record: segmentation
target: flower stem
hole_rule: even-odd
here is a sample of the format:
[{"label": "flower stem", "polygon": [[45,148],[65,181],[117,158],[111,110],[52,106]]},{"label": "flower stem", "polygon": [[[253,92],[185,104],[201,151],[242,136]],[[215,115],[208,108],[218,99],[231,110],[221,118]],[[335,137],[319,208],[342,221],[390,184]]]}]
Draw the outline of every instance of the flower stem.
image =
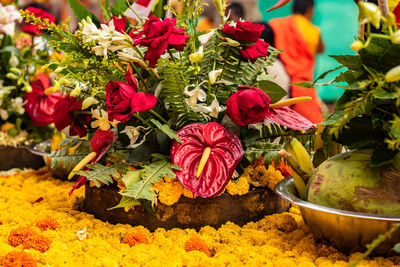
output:
[{"label": "flower stem", "polygon": [[175,62],[175,59],[170,49],[171,48],[167,48],[167,50],[170,56],[172,61]]},{"label": "flower stem", "polygon": [[135,112],[134,114],[133,112],[133,116],[140,120],[143,124],[148,125],[151,129],[156,130],[153,126],[142,118],[139,114],[139,112]]},{"label": "flower stem", "polygon": [[169,126],[171,126],[169,122],[160,115],[155,111],[152,109],[148,111],[154,116],[160,120],[164,123],[168,125]]}]

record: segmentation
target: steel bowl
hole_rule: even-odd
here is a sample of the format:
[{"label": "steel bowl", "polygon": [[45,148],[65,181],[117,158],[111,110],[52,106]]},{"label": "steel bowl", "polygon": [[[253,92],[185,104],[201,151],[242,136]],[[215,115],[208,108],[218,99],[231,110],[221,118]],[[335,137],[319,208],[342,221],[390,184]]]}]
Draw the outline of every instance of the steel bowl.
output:
[{"label": "steel bowl", "polygon": [[[28,149],[31,153],[40,156],[42,156],[45,163],[48,168],[51,169],[52,161],[51,156],[50,158],[51,152],[51,142],[50,140],[46,140],[41,142],[31,145]],[[56,178],[63,180],[67,180],[67,177],[70,171],[70,170],[64,167],[62,163],[55,169],[53,169],[53,173]]]},{"label": "steel bowl", "polygon": [[[294,183],[293,178],[286,178],[277,184],[275,188],[275,192],[284,199],[299,206],[302,216],[306,224],[312,231],[317,239],[321,239],[325,240],[343,252],[347,253],[366,250],[366,245],[370,243],[381,234],[385,233],[394,227],[400,220],[400,216],[390,216],[340,210],[310,203],[299,198]],[[374,250],[374,255],[380,255],[387,256],[394,253],[392,249],[395,244],[400,242],[400,229],[397,229],[388,240],[384,242]]]}]

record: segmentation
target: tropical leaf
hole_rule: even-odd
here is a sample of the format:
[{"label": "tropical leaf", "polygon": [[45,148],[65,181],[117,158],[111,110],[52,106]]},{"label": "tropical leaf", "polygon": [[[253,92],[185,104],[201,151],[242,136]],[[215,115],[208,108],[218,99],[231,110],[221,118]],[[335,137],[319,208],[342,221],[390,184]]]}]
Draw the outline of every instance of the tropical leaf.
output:
[{"label": "tropical leaf", "polygon": [[63,164],[63,167],[69,170],[71,169],[73,164],[77,164],[79,162],[84,158],[91,152],[90,141],[82,139],[74,138],[66,138],[59,143],[60,149],[52,151],[50,156],[52,160],[51,168],[56,169],[59,165]]},{"label": "tropical leaf", "polygon": [[98,188],[103,184],[108,185],[113,183],[113,177],[118,180],[121,176],[121,173],[124,173],[130,166],[126,163],[122,162],[118,162],[108,166],[105,166],[101,164],[95,163],[90,164],[85,167],[90,170],[80,171],[76,172],[76,174],[86,177],[90,181],[92,181]]},{"label": "tropical leaf", "polygon": [[119,204],[111,208],[107,209],[108,210],[112,210],[118,208],[132,207],[134,206],[141,205],[141,203],[139,201],[134,199],[130,197],[124,196],[123,195],[119,203]]},{"label": "tropical leaf", "polygon": [[156,201],[156,194],[150,185],[159,181],[164,177],[168,177],[175,178],[176,176],[172,169],[179,170],[179,167],[165,160],[161,160],[152,163],[144,167],[144,169],[129,172],[129,178],[125,177],[121,178],[124,183],[129,179],[140,177],[140,179],[138,182],[134,182],[130,181],[126,187],[126,189],[121,193],[123,196],[130,197],[137,200],[142,199],[148,200],[153,202]]},{"label": "tropical leaf", "polygon": [[162,124],[158,121],[154,119],[149,120],[160,130],[166,134],[169,138],[174,139],[178,142],[179,142],[180,144],[181,140],[177,135],[176,132],[169,127],[170,126],[166,124]]}]

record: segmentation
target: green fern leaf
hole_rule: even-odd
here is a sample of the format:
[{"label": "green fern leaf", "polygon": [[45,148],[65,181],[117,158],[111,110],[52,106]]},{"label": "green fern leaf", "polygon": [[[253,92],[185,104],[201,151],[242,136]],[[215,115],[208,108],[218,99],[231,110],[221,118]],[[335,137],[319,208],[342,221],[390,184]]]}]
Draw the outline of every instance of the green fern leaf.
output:
[{"label": "green fern leaf", "polygon": [[119,204],[111,208],[107,209],[108,210],[112,210],[117,208],[121,208],[130,207],[141,205],[141,203],[137,200],[134,199],[130,197],[124,196],[123,195],[119,203]]},{"label": "green fern leaf", "polygon": [[149,120],[159,129],[166,134],[169,138],[174,139],[178,142],[181,143],[181,139],[177,136],[176,132],[169,127],[169,125],[164,124],[164,125],[162,124],[158,121],[154,119]]},{"label": "green fern leaf", "polygon": [[128,168],[128,167],[127,163],[120,162],[109,166],[105,166],[97,163],[93,163],[89,165],[85,166],[91,170],[83,171],[79,171],[75,174],[80,175],[86,177],[89,181],[93,181],[96,186],[99,187],[103,184],[109,185],[109,184],[113,183],[113,177],[117,179],[121,177],[120,171],[121,172],[125,172]]}]

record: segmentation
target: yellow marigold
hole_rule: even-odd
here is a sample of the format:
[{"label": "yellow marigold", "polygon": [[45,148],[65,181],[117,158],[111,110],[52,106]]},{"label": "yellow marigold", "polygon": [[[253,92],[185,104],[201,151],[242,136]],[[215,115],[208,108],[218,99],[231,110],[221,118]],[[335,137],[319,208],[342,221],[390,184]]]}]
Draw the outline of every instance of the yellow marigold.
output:
[{"label": "yellow marigold", "polygon": [[31,255],[30,254],[23,251],[12,251],[2,257],[0,257],[0,266],[9,267],[16,267],[20,266],[27,267],[35,267],[37,266],[35,258]]},{"label": "yellow marigold", "polygon": [[197,197],[197,196],[195,197],[193,193],[188,189],[184,187],[183,192],[183,196],[184,196],[188,198],[192,198],[192,199]]},{"label": "yellow marigold", "polygon": [[48,238],[35,232],[32,228],[28,227],[19,227],[19,228],[12,230],[8,238],[9,243],[10,245],[15,247],[22,244],[24,248],[24,249],[28,249],[32,248],[39,251],[43,253],[49,249],[51,243],[51,239]]},{"label": "yellow marigold", "polygon": [[9,132],[7,131],[11,129],[14,128],[15,125],[11,123],[7,122],[2,125],[0,130],[4,132]]},{"label": "yellow marigold", "polygon": [[36,226],[42,231],[49,230],[47,229],[54,230],[55,230],[60,227],[60,225],[55,219],[49,218],[44,218],[46,219],[42,219],[38,221],[37,220]]},{"label": "yellow marigold", "polygon": [[176,179],[168,177],[165,177],[165,178],[156,183],[152,184],[153,189],[158,195],[158,200],[162,203],[169,206],[174,204],[178,202],[180,198],[183,193],[184,189],[183,185]]},{"label": "yellow marigold", "polygon": [[229,181],[229,182],[226,188],[227,192],[231,195],[243,195],[247,193],[248,193],[250,186],[246,178],[242,177],[240,177],[237,182]]},{"label": "yellow marigold", "polygon": [[204,252],[207,256],[211,257],[211,253],[207,245],[204,240],[198,237],[191,237],[190,239],[185,242],[184,248],[187,252],[196,250],[199,251]]},{"label": "yellow marigold", "polygon": [[149,242],[145,234],[138,232],[131,232],[133,233],[129,233],[124,237],[122,242],[129,245],[131,247],[137,244],[148,244]]}]

